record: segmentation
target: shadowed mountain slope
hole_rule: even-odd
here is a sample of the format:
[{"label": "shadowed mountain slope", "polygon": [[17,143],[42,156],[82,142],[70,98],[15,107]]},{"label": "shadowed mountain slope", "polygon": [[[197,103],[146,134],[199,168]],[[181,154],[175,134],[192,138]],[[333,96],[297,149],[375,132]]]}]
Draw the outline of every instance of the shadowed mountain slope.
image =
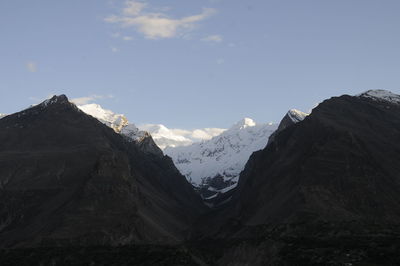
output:
[{"label": "shadowed mountain slope", "polygon": [[198,223],[195,237],[199,240],[198,245],[207,252],[219,251],[215,257],[218,265],[398,265],[400,248],[400,129],[400,106],[397,102],[379,97],[370,97],[370,92],[359,96],[345,96],[331,98],[320,104],[301,122],[290,125],[279,131],[264,150],[253,153],[240,177],[238,186],[231,202],[224,207],[207,214]]},{"label": "shadowed mountain slope", "polygon": [[321,103],[304,121],[286,128],[276,136],[275,140],[263,150],[253,155],[241,177],[239,186],[238,201],[241,216],[244,222],[251,225],[271,222],[279,222],[300,219],[318,219],[332,221],[400,222],[400,105],[394,102],[364,97],[341,96],[332,98]]},{"label": "shadowed mountain slope", "polygon": [[203,209],[203,205],[191,186],[177,170],[169,157],[156,156],[145,152],[134,143],[127,140],[97,120],[85,114],[61,95],[18,113],[0,119],[0,245],[4,247],[23,246],[76,244],[91,245],[112,245],[138,243],[175,243],[183,240],[190,225]]}]

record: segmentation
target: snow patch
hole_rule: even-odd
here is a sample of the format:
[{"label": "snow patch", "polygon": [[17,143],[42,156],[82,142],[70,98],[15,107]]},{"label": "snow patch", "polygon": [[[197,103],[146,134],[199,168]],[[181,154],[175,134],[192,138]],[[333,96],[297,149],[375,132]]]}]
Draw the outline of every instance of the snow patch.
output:
[{"label": "snow patch", "polygon": [[382,90],[378,89],[379,90],[369,90],[363,93],[357,95],[358,97],[367,98],[375,100],[378,100],[385,101],[397,104],[400,104],[400,95],[398,95],[386,90]]},{"label": "snow patch", "polygon": [[165,126],[161,124],[145,124],[143,125],[139,125],[139,128],[148,132],[151,134],[156,144],[163,150],[169,147],[174,147],[187,146],[200,141],[209,139],[222,133],[226,129],[214,128],[209,128],[189,130],[177,129],[170,129]]},{"label": "snow patch", "polygon": [[289,118],[295,123],[297,123],[305,119],[309,114],[298,110],[296,109],[292,109],[290,110],[289,110],[287,114],[288,114]]},{"label": "snow patch", "polygon": [[45,107],[46,107],[53,104],[59,103],[68,102],[68,98],[64,95],[62,95],[56,96],[56,95],[52,97],[48,99],[47,99],[40,104],[40,106]]},{"label": "snow patch", "polygon": [[258,124],[249,118],[245,118],[233,125],[230,129],[225,131],[219,135],[207,140],[187,146],[177,147],[169,147],[164,150],[165,154],[169,155],[173,160],[176,166],[180,171],[193,185],[199,187],[208,179],[221,175],[226,182],[231,181],[231,185],[228,190],[232,189],[237,182],[240,174],[249,158],[253,152],[264,148],[268,141],[269,136],[277,129],[278,125],[273,123],[262,124]]},{"label": "snow patch", "polygon": [[122,114],[116,114],[110,110],[104,109],[98,104],[87,104],[83,105],[77,106],[78,108],[87,114],[92,116],[97,119],[104,124],[111,128],[117,133],[119,133],[135,141],[140,141],[144,137],[148,135],[148,133],[144,131],[139,130],[134,124],[130,123],[126,117]]}]

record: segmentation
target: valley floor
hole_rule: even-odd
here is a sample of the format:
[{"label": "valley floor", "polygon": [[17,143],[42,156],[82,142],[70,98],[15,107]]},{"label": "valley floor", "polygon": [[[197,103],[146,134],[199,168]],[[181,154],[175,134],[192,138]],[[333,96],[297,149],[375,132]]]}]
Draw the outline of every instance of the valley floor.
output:
[{"label": "valley floor", "polygon": [[111,247],[100,246],[82,247],[44,247],[4,250],[0,250],[0,264],[5,266],[12,265],[103,265],[198,265],[202,266],[213,265],[336,265],[364,265],[400,265],[400,233],[395,227],[374,225],[361,227],[357,224],[342,224],[321,223],[312,225],[297,224],[293,225],[283,225],[275,227],[262,226],[245,229],[249,238],[221,239],[212,239],[193,241],[177,246],[166,246],[146,245]]}]

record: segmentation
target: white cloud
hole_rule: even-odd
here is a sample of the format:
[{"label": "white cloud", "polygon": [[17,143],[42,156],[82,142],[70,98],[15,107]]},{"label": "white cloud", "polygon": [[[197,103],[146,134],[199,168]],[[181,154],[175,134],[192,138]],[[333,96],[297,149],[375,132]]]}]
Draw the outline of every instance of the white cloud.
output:
[{"label": "white cloud", "polygon": [[227,129],[215,128],[204,128],[202,129],[187,130],[181,129],[170,129],[170,131],[177,135],[182,136],[188,138],[192,140],[206,140],[210,139],[215,136],[219,135]]},{"label": "white cloud", "polygon": [[133,37],[129,36],[125,36],[121,38],[125,41],[128,41],[133,40]]},{"label": "white cloud", "polygon": [[196,15],[188,16],[177,19],[171,18],[166,14],[161,11],[157,12],[144,12],[149,6],[145,3],[134,0],[127,0],[124,7],[120,15],[112,15],[105,18],[105,21],[109,23],[115,23],[125,28],[132,27],[149,39],[157,39],[179,37],[183,36],[186,33],[191,31],[195,28],[197,23],[207,18],[216,13],[216,10],[211,8],[203,8],[202,12]]},{"label": "white cloud", "polygon": [[223,37],[220,35],[209,35],[202,39],[202,41],[210,42],[214,42],[219,43],[223,41]]},{"label": "white cloud", "polygon": [[118,52],[120,50],[116,47],[111,47],[111,51],[114,53]]},{"label": "white cloud", "polygon": [[27,70],[30,72],[36,72],[37,70],[37,64],[34,62],[27,62],[26,65]]},{"label": "white cloud", "polygon": [[110,99],[115,97],[112,95],[91,95],[89,96],[83,97],[70,99],[70,101],[77,105],[82,105],[90,103],[96,100],[103,99]]},{"label": "white cloud", "polygon": [[125,6],[122,11],[124,15],[129,16],[138,16],[147,5],[147,3],[145,3],[133,0],[129,0],[125,2]]}]

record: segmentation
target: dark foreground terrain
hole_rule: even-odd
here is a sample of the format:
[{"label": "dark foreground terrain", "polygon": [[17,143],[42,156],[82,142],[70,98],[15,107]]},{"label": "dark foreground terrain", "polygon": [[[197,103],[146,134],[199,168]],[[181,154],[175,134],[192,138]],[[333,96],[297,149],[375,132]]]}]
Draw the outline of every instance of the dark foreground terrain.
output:
[{"label": "dark foreground terrain", "polygon": [[[1,265],[105,265],[207,265],[323,265],[362,265],[366,266],[379,265],[400,265],[400,233],[397,228],[381,230],[379,226],[367,229],[363,227],[363,232],[359,232],[359,226],[321,224],[308,230],[304,225],[281,226],[272,230],[266,227],[253,228],[260,236],[247,239],[233,239],[229,240],[213,239],[187,243],[176,246],[154,245],[141,245],[114,247],[107,246],[71,247],[43,247],[0,250]],[[302,233],[298,235],[300,226]]]}]

